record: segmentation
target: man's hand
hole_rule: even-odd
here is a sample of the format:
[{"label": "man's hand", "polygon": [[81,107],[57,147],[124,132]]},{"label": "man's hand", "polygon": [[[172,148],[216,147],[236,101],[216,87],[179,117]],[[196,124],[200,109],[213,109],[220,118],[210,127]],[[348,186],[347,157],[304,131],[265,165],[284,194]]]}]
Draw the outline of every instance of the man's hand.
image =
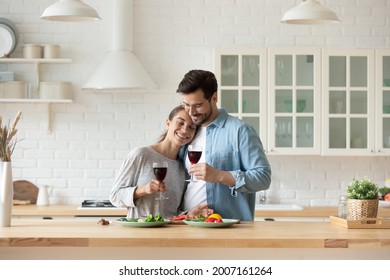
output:
[{"label": "man's hand", "polygon": [[213,167],[206,163],[198,163],[190,166],[189,173],[194,173],[195,177],[199,180],[203,180],[207,182],[216,183],[222,183],[230,187],[234,186],[236,182],[232,175],[227,171],[220,170]]},{"label": "man's hand", "polygon": [[214,210],[209,208],[207,203],[202,203],[204,204],[199,204],[199,205],[194,207],[188,211],[187,215],[188,217],[192,217],[194,216],[196,217],[201,215],[199,214],[201,214],[207,217],[208,216],[213,213],[214,213]]}]

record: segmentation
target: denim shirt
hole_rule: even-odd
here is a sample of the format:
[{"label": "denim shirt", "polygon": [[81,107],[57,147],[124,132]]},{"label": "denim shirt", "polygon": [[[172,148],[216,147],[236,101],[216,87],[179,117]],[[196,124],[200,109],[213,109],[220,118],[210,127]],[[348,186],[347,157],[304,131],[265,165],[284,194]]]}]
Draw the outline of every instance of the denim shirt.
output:
[{"label": "denim shirt", "polygon": [[[216,183],[206,182],[206,188],[208,207],[214,209],[214,213],[219,213],[223,218],[238,219],[245,221],[254,221],[254,215],[256,192],[268,189],[271,182],[271,169],[260,139],[253,127],[235,117],[228,115],[224,109],[220,109],[220,113],[216,119],[207,126],[206,137],[206,146],[205,150],[207,163],[214,168],[230,172],[237,182],[233,187],[229,187],[221,183]],[[180,158],[183,159],[185,155],[185,151],[187,147],[183,147],[180,152]]]}]

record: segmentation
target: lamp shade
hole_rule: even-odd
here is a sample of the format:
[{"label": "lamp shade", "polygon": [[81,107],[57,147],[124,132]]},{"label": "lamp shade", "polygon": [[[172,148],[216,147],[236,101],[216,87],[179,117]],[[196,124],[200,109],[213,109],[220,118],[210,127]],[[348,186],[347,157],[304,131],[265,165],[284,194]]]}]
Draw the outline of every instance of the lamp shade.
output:
[{"label": "lamp shade", "polygon": [[314,24],[327,24],[340,22],[340,20],[336,14],[333,11],[322,5],[316,0],[303,0],[299,5],[291,9],[285,13],[281,20],[282,23],[297,24],[307,25]]},{"label": "lamp shade", "polygon": [[99,20],[101,19],[95,9],[79,0],[60,0],[60,1],[46,8],[43,12],[41,16],[42,19],[54,21],[88,21]]}]

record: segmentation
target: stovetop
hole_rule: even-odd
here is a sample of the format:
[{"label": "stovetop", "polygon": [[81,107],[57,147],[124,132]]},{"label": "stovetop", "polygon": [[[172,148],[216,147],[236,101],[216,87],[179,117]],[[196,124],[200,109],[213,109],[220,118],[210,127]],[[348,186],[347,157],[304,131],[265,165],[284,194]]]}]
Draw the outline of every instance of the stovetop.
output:
[{"label": "stovetop", "polygon": [[84,200],[81,205],[82,208],[115,208],[115,206],[108,200]]}]

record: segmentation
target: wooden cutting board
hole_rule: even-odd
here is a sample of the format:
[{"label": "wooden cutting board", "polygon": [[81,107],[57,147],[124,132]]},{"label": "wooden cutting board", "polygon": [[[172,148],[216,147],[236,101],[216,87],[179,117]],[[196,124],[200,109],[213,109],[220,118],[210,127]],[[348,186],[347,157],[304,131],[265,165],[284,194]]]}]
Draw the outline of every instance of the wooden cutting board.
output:
[{"label": "wooden cutting board", "polygon": [[37,199],[38,195],[38,190],[39,190],[37,186],[30,182],[25,180],[18,180],[13,182],[14,193],[14,197],[13,199],[17,201],[30,201],[31,204],[36,204]]}]

